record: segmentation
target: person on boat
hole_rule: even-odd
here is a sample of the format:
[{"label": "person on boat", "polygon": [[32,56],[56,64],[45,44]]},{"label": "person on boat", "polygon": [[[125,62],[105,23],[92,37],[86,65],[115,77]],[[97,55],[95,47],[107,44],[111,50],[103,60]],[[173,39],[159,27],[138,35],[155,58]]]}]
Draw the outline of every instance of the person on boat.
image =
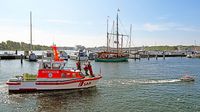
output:
[{"label": "person on boat", "polygon": [[51,65],[47,63],[45,65],[46,69],[50,69],[51,67]]},{"label": "person on boat", "polygon": [[43,68],[45,69],[49,69],[50,67],[50,65],[46,63],[43,63]]},{"label": "person on boat", "polygon": [[88,68],[89,72],[92,77],[95,77],[93,73],[92,67],[89,61],[88,64]]},{"label": "person on boat", "polygon": [[76,64],[77,70],[80,70],[81,72],[81,65],[80,61],[77,61]]},{"label": "person on boat", "polygon": [[43,68],[46,69],[46,65],[47,64],[43,63]]},{"label": "person on boat", "polygon": [[84,65],[85,75],[88,76],[89,75],[88,72],[88,64],[87,61]]}]

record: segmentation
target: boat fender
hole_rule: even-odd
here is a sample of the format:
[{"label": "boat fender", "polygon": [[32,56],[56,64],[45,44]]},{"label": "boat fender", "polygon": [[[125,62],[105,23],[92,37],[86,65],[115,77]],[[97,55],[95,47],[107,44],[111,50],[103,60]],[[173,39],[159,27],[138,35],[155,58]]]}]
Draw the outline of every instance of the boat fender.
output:
[{"label": "boat fender", "polygon": [[13,78],[9,79],[9,82],[15,82],[19,81],[18,78]]},{"label": "boat fender", "polygon": [[75,78],[76,76],[76,74],[74,73],[72,73],[72,77]]},{"label": "boat fender", "polygon": [[62,78],[66,78],[66,74],[64,73],[62,73],[61,76]]}]

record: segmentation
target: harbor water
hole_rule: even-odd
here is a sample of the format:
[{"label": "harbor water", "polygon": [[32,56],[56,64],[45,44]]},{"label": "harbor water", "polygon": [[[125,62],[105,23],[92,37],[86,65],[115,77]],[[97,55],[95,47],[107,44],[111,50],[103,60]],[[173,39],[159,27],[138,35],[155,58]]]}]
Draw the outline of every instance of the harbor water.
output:
[{"label": "harbor water", "polygon": [[[9,94],[5,83],[9,79],[17,75],[25,73],[29,73],[36,74],[39,66],[37,62],[31,62],[25,61],[22,65],[19,60],[0,60],[0,112],[48,112],[123,112],[192,112],[200,112],[200,59],[178,58],[168,58],[164,59],[160,58],[158,60],[154,59],[146,60],[148,59],[134,60],[129,60],[129,62],[119,63],[104,63],[91,61],[95,73],[102,72],[103,78],[98,82],[96,87],[91,88],[87,89],[77,90],[52,91],[23,94]],[[195,82],[181,82],[180,78],[185,75],[190,75],[195,77]],[[75,61],[71,60],[67,62],[69,67],[75,67]]]}]

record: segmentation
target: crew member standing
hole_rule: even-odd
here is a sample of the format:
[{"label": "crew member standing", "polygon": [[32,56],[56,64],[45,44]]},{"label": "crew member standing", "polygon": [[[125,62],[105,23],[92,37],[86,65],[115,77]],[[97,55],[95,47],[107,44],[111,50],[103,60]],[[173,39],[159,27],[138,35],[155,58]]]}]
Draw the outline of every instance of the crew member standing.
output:
[{"label": "crew member standing", "polygon": [[88,68],[89,72],[92,77],[95,77],[93,73],[92,67],[89,61],[88,64]]},{"label": "crew member standing", "polygon": [[81,65],[80,61],[77,61],[76,66],[77,66],[77,70],[80,70],[81,72]]},{"label": "crew member standing", "polygon": [[85,75],[88,76],[89,75],[88,72],[88,63],[85,63],[84,65]]}]

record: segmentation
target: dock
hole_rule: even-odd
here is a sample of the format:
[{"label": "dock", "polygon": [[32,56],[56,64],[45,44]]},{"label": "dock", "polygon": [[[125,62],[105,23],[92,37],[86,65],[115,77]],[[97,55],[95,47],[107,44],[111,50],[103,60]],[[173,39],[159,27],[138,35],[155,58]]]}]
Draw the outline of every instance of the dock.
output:
[{"label": "dock", "polygon": [[[15,55],[7,54],[9,55],[2,54],[4,55],[0,55],[0,60],[4,60],[15,59],[21,59],[21,55]],[[39,59],[42,59],[42,55],[37,55],[38,60]],[[26,56],[23,56],[23,59],[26,59]]]},{"label": "dock", "polygon": [[186,55],[184,54],[174,54],[170,55],[140,55],[141,58],[146,58],[151,57],[149,58],[160,57],[186,57]]}]

